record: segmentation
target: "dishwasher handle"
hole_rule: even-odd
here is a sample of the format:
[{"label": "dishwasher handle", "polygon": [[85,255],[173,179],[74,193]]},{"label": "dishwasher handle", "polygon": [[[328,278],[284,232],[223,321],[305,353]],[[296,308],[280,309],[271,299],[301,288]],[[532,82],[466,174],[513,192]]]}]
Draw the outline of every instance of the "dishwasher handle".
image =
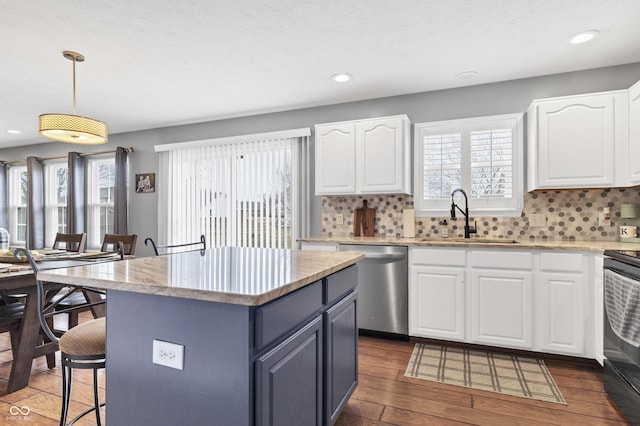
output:
[{"label": "dishwasher handle", "polygon": [[401,253],[366,253],[365,251],[364,256],[365,254],[365,259],[378,259],[391,260],[402,259],[406,256],[405,255]]}]

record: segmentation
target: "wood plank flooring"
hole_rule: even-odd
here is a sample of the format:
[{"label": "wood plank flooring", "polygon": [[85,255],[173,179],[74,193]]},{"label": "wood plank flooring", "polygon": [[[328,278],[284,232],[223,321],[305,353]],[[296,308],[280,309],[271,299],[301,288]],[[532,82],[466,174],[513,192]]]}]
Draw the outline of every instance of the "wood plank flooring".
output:
[{"label": "wood plank flooring", "polygon": [[[336,424],[338,426],[367,425],[521,425],[624,425],[629,424],[608,399],[603,389],[600,367],[595,363],[576,363],[563,360],[546,360],[547,365],[567,401],[567,406],[457,387],[405,377],[404,372],[413,348],[413,343],[361,336],[359,340],[359,385]],[[0,425],[28,424],[42,426],[57,425],[59,420],[61,387],[60,361],[58,353],[57,368],[49,370],[43,357],[34,361],[29,387],[10,394],[5,393],[12,358],[8,332],[0,336]],[[74,372],[74,388],[72,394],[71,415],[74,416],[91,405],[92,392],[90,371]],[[12,420],[10,410],[12,406],[29,408],[29,421]],[[95,418],[88,414],[78,425],[95,425]],[[101,392],[104,399],[104,372],[101,372]],[[81,322],[87,318],[83,312]]]},{"label": "wood plank flooring", "polygon": [[572,359],[544,359],[568,404],[564,405],[515,397],[405,377],[404,373],[415,343],[394,341],[364,336],[359,337],[359,384],[335,426],[368,425],[483,425],[501,426],[522,425],[625,425],[630,424],[608,399],[603,389],[601,367],[595,362],[576,362]]}]

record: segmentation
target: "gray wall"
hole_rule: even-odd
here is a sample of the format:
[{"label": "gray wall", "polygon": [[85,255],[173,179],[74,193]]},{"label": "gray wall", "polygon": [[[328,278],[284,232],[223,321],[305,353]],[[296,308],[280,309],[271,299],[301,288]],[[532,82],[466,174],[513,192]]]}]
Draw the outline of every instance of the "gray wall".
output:
[{"label": "gray wall", "polygon": [[[118,146],[132,147],[136,150],[130,157],[132,178],[135,173],[157,172],[158,162],[153,145],[306,127],[319,123],[402,114],[407,114],[412,123],[520,112],[524,112],[533,99],[627,88],[640,79],[640,63],[612,67],[451,89],[281,112],[120,134],[109,135],[109,145],[100,147],[71,146],[55,142],[0,150],[0,160],[7,161],[22,159],[31,154],[43,157],[65,155],[68,151],[93,152],[114,148]],[[136,194],[132,185],[130,199],[130,232],[138,234],[141,241],[148,236],[157,238],[157,193]],[[320,235],[320,197],[312,197],[312,235]],[[152,254],[140,241],[136,253],[141,256]]]}]

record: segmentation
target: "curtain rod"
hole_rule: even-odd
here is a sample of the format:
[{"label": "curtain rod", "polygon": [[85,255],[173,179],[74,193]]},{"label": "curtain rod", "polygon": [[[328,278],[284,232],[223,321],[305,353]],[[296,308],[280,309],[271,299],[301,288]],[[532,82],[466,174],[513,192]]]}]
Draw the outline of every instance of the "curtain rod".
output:
[{"label": "curtain rod", "polygon": [[[99,155],[114,153],[116,153],[116,150],[111,150],[109,151],[103,151],[91,153],[80,153],[80,157]],[[68,158],[68,154],[67,156],[45,157],[37,157],[43,161],[60,159],[64,159]],[[28,161],[25,159],[23,160],[15,160],[11,161],[1,162],[0,163],[9,165],[14,164],[26,163]],[[129,153],[135,152],[133,147],[128,147],[130,148],[125,148],[126,152]]]}]

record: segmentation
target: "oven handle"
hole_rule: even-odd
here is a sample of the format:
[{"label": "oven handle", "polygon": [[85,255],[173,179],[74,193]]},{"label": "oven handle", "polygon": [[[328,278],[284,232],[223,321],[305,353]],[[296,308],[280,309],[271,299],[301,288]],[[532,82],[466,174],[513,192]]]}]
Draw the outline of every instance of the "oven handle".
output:
[{"label": "oven handle", "polygon": [[612,267],[605,267],[604,270],[608,270],[614,273],[633,280],[636,281],[640,281],[640,277],[633,275],[619,269]]}]

